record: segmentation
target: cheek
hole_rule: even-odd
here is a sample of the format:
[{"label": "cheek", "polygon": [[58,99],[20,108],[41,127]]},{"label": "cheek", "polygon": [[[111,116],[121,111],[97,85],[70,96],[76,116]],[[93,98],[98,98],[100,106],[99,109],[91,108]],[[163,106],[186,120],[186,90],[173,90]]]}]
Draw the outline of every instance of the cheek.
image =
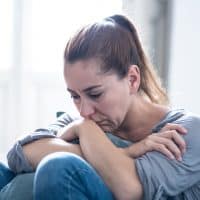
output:
[{"label": "cheek", "polygon": [[112,102],[110,106],[111,107],[113,112],[115,115],[115,116],[121,124],[121,121],[123,121],[128,111],[129,107],[129,101],[130,95],[129,97],[128,91],[124,90],[121,90],[118,94],[117,91],[113,97]]},{"label": "cheek", "polygon": [[106,97],[105,97],[104,101],[101,102],[98,107],[98,111],[107,117],[114,120],[121,121],[121,118],[123,118],[126,112],[127,108],[126,103],[123,99],[124,98],[119,98],[119,96],[113,95],[112,96]]},{"label": "cheek", "polygon": [[111,104],[111,103],[105,99],[105,100],[97,104],[96,107],[99,113],[102,113],[104,115],[109,116],[109,113],[111,113],[111,106],[110,108]]}]

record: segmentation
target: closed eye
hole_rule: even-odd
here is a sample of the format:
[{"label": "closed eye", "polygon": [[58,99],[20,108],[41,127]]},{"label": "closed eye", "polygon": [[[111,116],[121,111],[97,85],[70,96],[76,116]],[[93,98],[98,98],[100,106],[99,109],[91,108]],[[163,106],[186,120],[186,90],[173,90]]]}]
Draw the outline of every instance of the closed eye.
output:
[{"label": "closed eye", "polygon": [[80,96],[75,94],[72,94],[71,92],[71,98],[74,100],[76,100],[80,98]]},{"label": "closed eye", "polygon": [[93,100],[97,99],[101,97],[102,93],[99,93],[95,94],[88,94],[89,98],[93,99]]}]

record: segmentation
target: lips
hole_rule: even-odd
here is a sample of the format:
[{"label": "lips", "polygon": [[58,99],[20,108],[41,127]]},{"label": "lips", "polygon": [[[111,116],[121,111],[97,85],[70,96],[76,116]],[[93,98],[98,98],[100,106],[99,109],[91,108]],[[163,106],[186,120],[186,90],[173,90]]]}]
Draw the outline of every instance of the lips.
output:
[{"label": "lips", "polygon": [[108,122],[109,121],[103,120],[101,121],[94,122],[97,124],[97,125],[101,127],[110,126]]},{"label": "lips", "polygon": [[108,126],[110,125],[103,123],[101,123],[97,125],[101,126],[99,127]]},{"label": "lips", "polygon": [[99,126],[101,126],[105,124],[102,122],[94,122]]},{"label": "lips", "polygon": [[107,121],[105,120],[101,120],[97,121],[95,120],[94,119],[95,123],[99,124],[103,124]]}]

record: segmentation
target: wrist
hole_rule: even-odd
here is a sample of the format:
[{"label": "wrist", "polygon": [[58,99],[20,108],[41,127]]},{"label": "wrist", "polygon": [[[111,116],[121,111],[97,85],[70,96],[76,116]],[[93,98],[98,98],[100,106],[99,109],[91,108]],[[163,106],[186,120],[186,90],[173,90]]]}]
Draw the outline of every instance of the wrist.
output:
[{"label": "wrist", "polygon": [[78,138],[79,136],[79,139],[82,135],[86,135],[89,131],[90,132],[89,130],[91,130],[91,124],[90,126],[91,120],[84,119],[84,120],[79,121],[79,123],[75,125],[77,126],[73,127],[76,129],[74,129],[75,131]]},{"label": "wrist", "polygon": [[142,155],[143,150],[142,149],[141,143],[139,142],[137,143],[136,143],[126,148],[126,155],[132,158],[136,158],[141,155]]},{"label": "wrist", "polygon": [[124,150],[124,154],[130,157],[132,157],[130,149],[130,147],[127,147],[122,150]]}]

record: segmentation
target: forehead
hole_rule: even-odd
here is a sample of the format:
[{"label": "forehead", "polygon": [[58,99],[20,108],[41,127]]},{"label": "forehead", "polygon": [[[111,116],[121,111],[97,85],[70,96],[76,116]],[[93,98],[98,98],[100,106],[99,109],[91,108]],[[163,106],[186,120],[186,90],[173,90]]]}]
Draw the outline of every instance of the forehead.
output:
[{"label": "forehead", "polygon": [[73,73],[75,72],[73,71],[82,72],[86,71],[88,72],[92,72],[98,74],[101,72],[101,64],[100,60],[96,59],[88,59],[86,60],[79,60],[75,62],[71,63],[67,63],[65,66],[65,73],[67,76],[70,72],[70,74]]},{"label": "forehead", "polygon": [[85,87],[90,87],[96,84],[103,84],[105,81],[105,79],[109,79],[108,74],[105,74],[101,72],[101,62],[96,59],[89,59],[87,60],[80,60],[73,63],[67,63],[65,67],[64,74],[65,80],[67,84],[68,88],[74,89],[82,87],[82,89],[87,88]]}]

